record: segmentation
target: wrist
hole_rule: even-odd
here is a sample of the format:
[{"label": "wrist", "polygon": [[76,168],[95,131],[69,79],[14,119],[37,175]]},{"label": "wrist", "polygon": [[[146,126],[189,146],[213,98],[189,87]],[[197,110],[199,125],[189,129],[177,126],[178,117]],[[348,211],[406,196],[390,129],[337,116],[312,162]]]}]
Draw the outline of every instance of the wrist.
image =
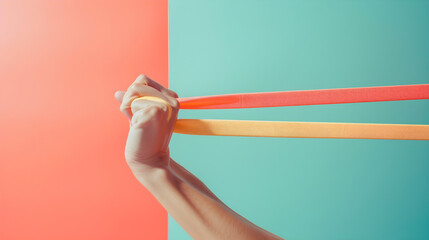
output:
[{"label": "wrist", "polygon": [[128,165],[130,168],[133,174],[142,184],[146,185],[151,183],[155,181],[160,175],[166,173],[164,172],[170,171],[169,165],[170,159],[169,155],[168,157],[157,158],[150,161],[143,161],[145,162],[137,161],[127,161]]}]

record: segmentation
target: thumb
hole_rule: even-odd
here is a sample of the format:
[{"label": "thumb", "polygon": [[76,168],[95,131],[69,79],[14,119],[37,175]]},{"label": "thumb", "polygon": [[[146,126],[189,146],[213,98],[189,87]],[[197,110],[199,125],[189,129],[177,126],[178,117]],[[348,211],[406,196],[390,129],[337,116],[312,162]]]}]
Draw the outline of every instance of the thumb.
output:
[{"label": "thumb", "polygon": [[118,102],[119,101],[121,104],[123,99],[123,98],[125,94],[125,91],[116,91],[114,95]]}]

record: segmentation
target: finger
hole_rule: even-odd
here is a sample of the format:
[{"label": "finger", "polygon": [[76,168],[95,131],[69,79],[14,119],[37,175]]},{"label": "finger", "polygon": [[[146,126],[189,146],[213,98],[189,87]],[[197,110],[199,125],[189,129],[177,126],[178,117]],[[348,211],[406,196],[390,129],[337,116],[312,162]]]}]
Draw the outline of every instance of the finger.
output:
[{"label": "finger", "polygon": [[146,85],[139,83],[133,83],[128,89],[124,96],[122,103],[128,104],[126,101],[132,100],[138,97],[148,96],[155,97],[159,98],[165,101],[173,107],[176,108],[178,104],[178,100],[177,99],[164,94],[156,89]]},{"label": "finger", "polygon": [[168,112],[169,110],[169,108],[167,104],[162,102],[144,99],[143,98],[139,98],[132,102],[131,106],[131,110],[133,114],[138,111],[143,110],[147,108],[157,107],[158,108],[164,112]]},{"label": "finger", "polygon": [[[171,115],[171,109],[166,102],[155,101],[139,98],[133,101],[131,105],[131,109],[133,114],[131,121],[131,126],[134,126],[136,124],[142,124],[149,121],[153,119],[163,119],[168,120]],[[162,115],[166,116],[164,115],[168,114],[168,118],[163,118]]]},{"label": "finger", "polygon": [[145,97],[140,97],[133,100],[131,104],[131,109],[133,114],[135,114],[135,111],[138,111],[143,106],[152,105],[150,106],[156,105],[161,107],[164,111],[164,112],[168,112],[168,116],[167,119],[170,119],[172,112],[172,106],[166,101],[160,98],[149,96],[143,96]]},{"label": "finger", "polygon": [[166,88],[157,82],[151,79],[145,75],[143,74],[142,74],[138,76],[134,83],[140,83],[154,88],[162,93],[174,98],[178,98],[178,94],[173,91],[167,88]]},{"label": "finger", "polygon": [[126,92],[124,91],[116,91],[115,93],[115,97],[117,100],[118,101],[121,103],[122,103],[122,100]]},{"label": "finger", "polygon": [[120,108],[120,109],[130,120],[132,117],[131,104],[133,100],[139,97],[146,96],[150,96],[160,98],[164,100],[168,103],[172,101],[165,96],[165,95],[153,88],[148,86],[137,83],[133,83],[128,89],[126,93],[124,94]]}]

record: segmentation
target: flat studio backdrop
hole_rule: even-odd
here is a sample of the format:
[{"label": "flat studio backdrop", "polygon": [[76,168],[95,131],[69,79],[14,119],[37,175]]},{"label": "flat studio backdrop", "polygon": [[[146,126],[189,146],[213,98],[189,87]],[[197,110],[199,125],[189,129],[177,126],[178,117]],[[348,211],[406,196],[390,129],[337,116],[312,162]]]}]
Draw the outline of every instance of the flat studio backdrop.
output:
[{"label": "flat studio backdrop", "polygon": [[[61,1],[39,0],[0,0],[0,239],[69,240],[81,239],[102,240],[112,239],[184,240],[191,239],[168,215],[147,190],[135,180],[124,160],[124,148],[128,130],[128,124],[112,94],[117,90],[126,88],[140,73],[144,73],[184,97],[241,93],[421,84],[429,84],[429,1],[405,0],[352,1],[218,0],[133,0],[118,1],[86,0]],[[429,204],[429,141],[333,139],[256,138],[240,137],[198,136],[174,134],[170,147],[172,157],[202,180],[231,208],[256,224],[286,239],[395,239],[429,239]],[[429,124],[429,100],[405,101],[249,109],[209,110],[181,110],[178,118],[413,124]]]}]

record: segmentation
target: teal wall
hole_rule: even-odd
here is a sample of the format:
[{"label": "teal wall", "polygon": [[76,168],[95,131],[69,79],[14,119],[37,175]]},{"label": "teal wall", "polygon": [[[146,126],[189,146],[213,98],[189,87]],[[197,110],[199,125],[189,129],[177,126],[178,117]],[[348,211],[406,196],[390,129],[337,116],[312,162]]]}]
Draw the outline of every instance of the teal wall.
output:
[{"label": "teal wall", "polygon": [[[169,43],[170,85],[181,97],[250,92],[320,89],[429,83],[429,1],[331,1],[217,0],[169,0]],[[258,225],[287,239],[429,239],[429,141],[308,139],[287,139],[199,136],[174,134],[171,145],[172,157],[200,178],[229,206]],[[429,124],[429,100],[411,101],[235,110],[181,110],[179,118],[189,118],[343,122]],[[173,240],[191,239],[171,217],[169,223],[169,238]]]}]

